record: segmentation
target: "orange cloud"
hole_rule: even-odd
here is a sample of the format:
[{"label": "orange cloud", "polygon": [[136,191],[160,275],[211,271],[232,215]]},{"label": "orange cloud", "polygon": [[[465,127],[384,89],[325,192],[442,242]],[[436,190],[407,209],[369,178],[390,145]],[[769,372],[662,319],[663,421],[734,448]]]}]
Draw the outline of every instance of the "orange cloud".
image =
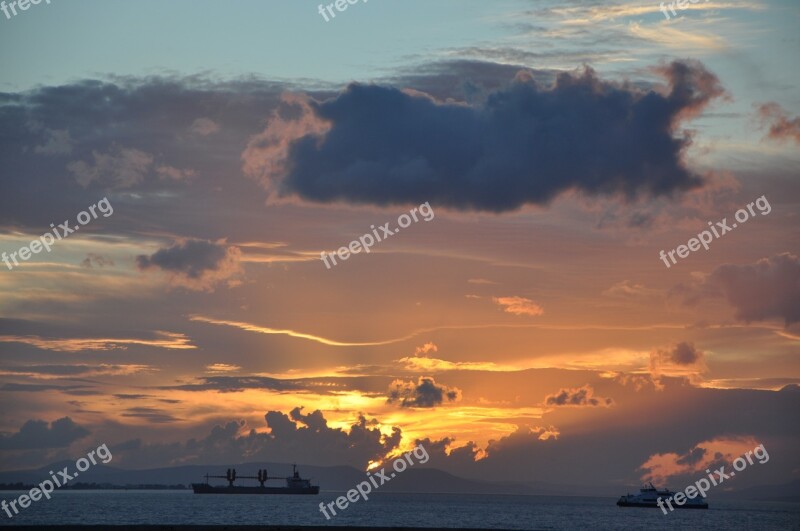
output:
[{"label": "orange cloud", "polygon": [[221,363],[214,363],[206,366],[206,371],[212,373],[221,373],[234,372],[240,370],[241,368],[240,366],[236,365]]},{"label": "orange cloud", "polygon": [[427,342],[423,346],[415,348],[415,356],[421,356],[426,355],[431,352],[437,352],[438,350],[437,345],[431,342]]},{"label": "orange cloud", "polygon": [[659,485],[664,485],[669,478],[680,475],[703,472],[714,464],[724,461],[729,463],[746,452],[751,450],[760,445],[752,435],[736,437],[721,437],[699,443],[683,454],[672,453],[653,454],[639,468],[646,472],[641,476],[642,481],[649,482]]},{"label": "orange cloud", "polygon": [[504,309],[505,312],[517,315],[539,316],[543,314],[544,312],[542,308],[531,300],[526,298],[515,296],[510,297],[493,297],[493,301]]},{"label": "orange cloud", "polygon": [[395,361],[404,365],[404,370],[415,372],[431,372],[460,370],[483,371],[513,371],[519,369],[512,367],[507,367],[501,366],[492,362],[453,362],[441,359],[422,357],[405,357]]},{"label": "orange cloud", "polygon": [[800,117],[790,118],[787,112],[781,106],[773,102],[759,105],[758,110],[759,117],[765,125],[769,126],[768,138],[776,140],[782,140],[789,139],[800,143]]},{"label": "orange cloud", "polygon": [[517,370],[511,367],[502,367],[492,362],[453,362],[441,359],[428,357],[429,353],[438,352],[438,346],[431,342],[427,342],[423,346],[415,348],[414,357],[404,357],[394,361],[401,364],[406,371],[417,372],[433,372],[457,370],[496,371]]},{"label": "orange cloud", "polygon": [[[271,193],[270,201],[277,201],[276,185],[285,175],[288,169],[289,149],[293,142],[308,135],[315,135],[320,137],[330,129],[330,124],[318,118],[311,108],[310,102],[307,96],[300,94],[284,93],[281,98],[281,104],[273,112],[266,129],[262,132],[252,137],[241,156],[244,174],[262,184]],[[301,116],[297,119],[287,119],[282,115],[299,112]]]},{"label": "orange cloud", "polygon": [[704,360],[706,354],[691,343],[681,342],[667,350],[659,349],[650,353],[650,371],[652,378],[658,389],[663,389],[660,383],[661,376],[668,376],[687,377],[694,383],[700,384],[702,380],[701,375],[708,370]]}]

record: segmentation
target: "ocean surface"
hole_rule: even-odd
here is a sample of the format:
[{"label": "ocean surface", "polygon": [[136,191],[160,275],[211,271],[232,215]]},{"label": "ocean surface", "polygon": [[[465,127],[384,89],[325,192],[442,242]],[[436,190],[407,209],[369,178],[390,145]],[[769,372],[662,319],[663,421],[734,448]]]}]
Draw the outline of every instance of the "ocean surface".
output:
[{"label": "ocean surface", "polygon": [[[34,502],[11,519],[0,511],[0,525],[29,524],[83,524],[102,525],[125,524],[197,524],[374,526],[457,527],[554,530],[696,529],[713,530],[800,530],[800,503],[709,501],[709,510],[681,510],[665,515],[659,509],[617,508],[614,498],[543,496],[418,494],[374,493],[368,501],[359,500],[328,520],[319,512],[319,502],[333,502],[342,492],[323,492],[317,496],[257,495],[196,495],[189,491],[87,491],[55,491],[51,499]],[[24,492],[0,491],[0,499],[11,500]]]}]

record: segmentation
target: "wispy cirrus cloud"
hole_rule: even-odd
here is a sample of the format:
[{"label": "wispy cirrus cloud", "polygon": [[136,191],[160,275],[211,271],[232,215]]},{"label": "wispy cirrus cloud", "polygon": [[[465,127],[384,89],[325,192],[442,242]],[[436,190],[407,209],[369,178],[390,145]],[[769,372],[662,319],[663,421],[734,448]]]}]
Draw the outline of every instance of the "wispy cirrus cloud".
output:
[{"label": "wispy cirrus cloud", "polygon": [[185,334],[162,331],[156,331],[153,339],[131,338],[49,338],[33,335],[22,336],[12,335],[0,335],[0,342],[19,343],[30,345],[41,349],[62,352],[93,351],[100,351],[120,349],[124,349],[129,345],[139,345],[170,349],[195,349],[196,347]]},{"label": "wispy cirrus cloud", "polygon": [[[560,23],[570,25],[586,25],[598,22],[637,17],[650,14],[662,13],[659,3],[654,2],[650,4],[623,3],[608,5],[573,6],[550,8],[545,11],[561,18]],[[766,7],[756,2],[728,2],[707,1],[703,2],[688,3],[679,11],[711,11],[716,12],[722,10],[761,10]]]},{"label": "wispy cirrus cloud", "polygon": [[247,331],[270,335],[285,335],[291,337],[312,341],[330,346],[342,347],[365,346],[373,346],[386,345],[399,342],[409,338],[410,336],[400,338],[381,341],[353,342],[340,341],[311,334],[288,329],[277,329],[239,321],[223,320],[209,318],[195,315],[190,317],[190,320],[200,322],[217,325],[232,327]]},{"label": "wispy cirrus cloud", "polygon": [[632,35],[670,48],[682,50],[703,50],[724,51],[729,47],[729,43],[722,37],[713,34],[687,30],[661,25],[655,26],[632,23],[627,27]]},{"label": "wispy cirrus cloud", "polygon": [[0,369],[0,376],[21,376],[38,379],[82,378],[100,376],[126,376],[146,372],[150,372],[159,370],[151,366],[140,364],[110,364],[103,363],[95,365],[77,364],[70,365],[56,364],[44,364],[9,366]]}]

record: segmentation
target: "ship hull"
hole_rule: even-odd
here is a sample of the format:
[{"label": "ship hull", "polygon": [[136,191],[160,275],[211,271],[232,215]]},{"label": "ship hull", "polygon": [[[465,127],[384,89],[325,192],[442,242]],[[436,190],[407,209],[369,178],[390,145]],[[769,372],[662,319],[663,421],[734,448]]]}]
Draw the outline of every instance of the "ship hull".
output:
[{"label": "ship hull", "polygon": [[303,487],[297,487],[293,488],[287,487],[271,487],[223,486],[214,486],[202,484],[191,484],[195,494],[281,494],[300,495],[304,494],[311,495],[315,495],[319,493],[319,486]]},{"label": "ship hull", "polygon": [[[623,501],[621,500],[617,502],[617,506],[624,507],[659,508],[657,502],[653,501],[641,502],[643,501]],[[689,504],[679,505],[673,502],[672,506],[676,509],[708,509],[708,503],[698,504]],[[667,507],[666,503],[663,507]]]}]

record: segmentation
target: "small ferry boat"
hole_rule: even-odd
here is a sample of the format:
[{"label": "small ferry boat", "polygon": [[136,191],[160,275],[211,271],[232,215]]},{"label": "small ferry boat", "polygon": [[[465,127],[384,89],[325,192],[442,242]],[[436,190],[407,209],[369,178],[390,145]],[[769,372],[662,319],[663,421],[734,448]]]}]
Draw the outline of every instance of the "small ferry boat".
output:
[{"label": "small ferry boat", "polygon": [[692,499],[685,497],[685,502],[681,505],[674,502],[673,498],[676,493],[667,489],[657,490],[651,482],[640,488],[640,494],[633,495],[629,494],[621,496],[617,502],[617,506],[624,507],[659,507],[658,500],[662,500],[661,506],[667,507],[666,500],[670,500],[671,506],[677,509],[685,508],[700,509],[708,509],[708,505],[703,497],[696,497]]},{"label": "small ferry boat", "polygon": [[[225,476],[205,475],[206,483],[193,483],[192,487],[195,494],[318,494],[320,486],[311,485],[310,479],[304,479],[300,477],[296,465],[293,465],[293,475],[286,477],[269,477],[266,469],[258,470],[257,476],[237,476],[235,469],[228,469]],[[238,486],[233,483],[238,479],[254,479],[260,482],[260,486]],[[209,484],[209,478],[220,478],[228,480],[228,486],[214,486]],[[271,480],[286,480],[286,487],[274,487],[266,486],[265,483]]]}]

